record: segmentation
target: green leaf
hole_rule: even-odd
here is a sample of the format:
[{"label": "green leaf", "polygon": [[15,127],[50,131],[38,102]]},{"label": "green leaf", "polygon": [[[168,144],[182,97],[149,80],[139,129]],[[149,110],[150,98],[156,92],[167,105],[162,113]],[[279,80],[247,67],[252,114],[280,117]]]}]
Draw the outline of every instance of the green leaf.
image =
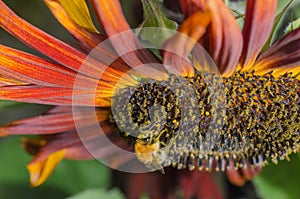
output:
[{"label": "green leaf", "polygon": [[1,110],[4,109],[8,108],[15,105],[21,104],[21,103],[13,101],[1,100],[0,103],[0,108]]},{"label": "green leaf", "polygon": [[[272,30],[269,38],[263,48],[262,52],[263,52],[270,47],[273,42],[276,35],[277,30],[287,10],[293,1],[294,0],[290,0],[282,9],[276,16],[274,22]],[[282,7],[282,4],[281,5]]]},{"label": "green leaf", "polygon": [[0,198],[26,198],[37,199],[44,198],[42,199],[63,198],[69,195],[63,190],[59,187],[54,185],[46,186],[33,189],[29,187],[29,177],[28,173],[26,169],[26,164],[31,160],[31,156],[24,152],[24,151],[20,146],[20,141],[19,137],[10,137],[6,138],[0,138],[0,155],[1,159],[0,170]]},{"label": "green leaf", "polygon": [[286,33],[284,34],[286,34],[300,27],[300,18],[298,18],[298,19],[290,23],[289,24],[286,28],[284,32]]},{"label": "green leaf", "polygon": [[50,106],[34,104],[21,103],[12,101],[1,101],[0,106],[1,104],[0,111],[0,125],[2,125],[21,119],[36,116],[41,114],[50,108]]},{"label": "green leaf", "polygon": [[253,180],[262,198],[267,199],[299,199],[299,190],[300,168],[300,159],[298,155],[299,154],[295,154],[291,157],[291,161],[279,161],[278,165],[270,163],[270,165],[263,169],[262,173],[258,177]]},{"label": "green leaf", "polygon": [[157,27],[166,28],[174,30],[178,27],[177,23],[169,19],[165,16],[165,14],[162,9],[162,1],[160,0],[142,0],[143,9],[144,13],[144,22],[142,23],[142,27]]},{"label": "green leaf", "polygon": [[[140,26],[137,30],[136,34],[140,39],[146,46],[152,46],[151,51],[160,58],[159,52],[156,49],[160,48],[164,41],[170,37],[175,32],[173,31],[177,29],[178,25],[177,23],[167,18],[162,8],[162,1],[160,0],[142,0],[143,9],[144,13],[144,20]],[[152,27],[154,28],[146,29],[142,29],[148,27]]]},{"label": "green leaf", "polygon": [[256,187],[258,187],[260,193],[262,197],[262,198],[267,199],[288,199],[288,195],[287,194],[284,190],[280,189],[277,189],[271,184],[265,178],[258,176],[255,181]]},{"label": "green leaf", "polygon": [[75,196],[68,197],[67,199],[98,199],[102,198],[105,199],[121,199],[125,198],[118,189],[114,189],[107,191],[108,190],[97,188],[99,189],[94,188],[96,189],[88,189],[80,193],[75,195]]},{"label": "green leaf", "polygon": [[236,19],[236,21],[241,29],[243,28],[244,23],[245,13],[246,1],[244,0],[242,1],[229,1],[229,3],[225,5],[227,5],[229,7]]}]

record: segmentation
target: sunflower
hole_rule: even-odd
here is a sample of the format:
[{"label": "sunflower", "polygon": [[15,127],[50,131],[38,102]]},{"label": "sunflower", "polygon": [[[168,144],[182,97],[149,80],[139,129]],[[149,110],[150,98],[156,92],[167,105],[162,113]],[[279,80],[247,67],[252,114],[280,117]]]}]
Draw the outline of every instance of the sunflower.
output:
[{"label": "sunflower", "polygon": [[[0,45],[0,99],[54,105],[50,110],[41,116],[17,121],[0,128],[0,136],[21,135],[40,135],[37,137],[24,139],[23,146],[36,157],[27,166],[30,173],[31,185],[38,186],[46,180],[61,160],[65,158],[82,160],[95,158],[103,160],[113,168],[117,168],[132,159],[138,160],[146,170],[160,170],[172,166],[178,169],[187,169],[196,171],[177,171],[185,195],[201,197],[200,188],[191,184],[207,175],[204,171],[225,171],[232,184],[241,185],[256,175],[269,158],[274,162],[299,151],[299,99],[300,29],[296,29],[277,41],[267,51],[261,52],[272,31],[277,4],[276,0],[247,0],[244,28],[241,32],[234,17],[222,0],[179,1],[185,19],[176,33],[165,41],[160,54],[161,60],[149,50],[143,47],[130,28],[123,14],[119,1],[90,0],[104,33],[100,33],[93,24],[86,2],[82,0],[73,1],[63,0],[44,0],[49,9],[58,20],[79,42],[79,46],[71,46],[47,34],[19,17],[1,1],[0,26],[26,44],[47,56],[43,58],[13,49],[4,45]],[[135,155],[120,155],[114,146],[100,141],[108,139],[124,151],[134,152]],[[214,65],[207,56],[201,56],[199,44],[206,50],[215,64],[217,70],[211,70]],[[95,125],[99,125],[103,131],[100,135]],[[222,106],[216,108],[211,101]],[[214,91],[210,88],[215,88],[223,94]],[[187,107],[187,111],[182,111],[182,106]],[[146,187],[141,185],[140,191]],[[131,183],[134,188],[137,183]]]}]

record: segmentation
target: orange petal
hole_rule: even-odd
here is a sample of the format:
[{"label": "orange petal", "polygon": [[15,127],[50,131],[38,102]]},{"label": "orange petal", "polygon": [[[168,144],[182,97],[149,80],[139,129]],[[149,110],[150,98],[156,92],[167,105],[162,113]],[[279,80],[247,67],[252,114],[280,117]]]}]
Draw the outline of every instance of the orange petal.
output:
[{"label": "orange petal", "polygon": [[245,180],[249,181],[251,180],[260,173],[262,168],[258,166],[256,167],[251,167],[249,163],[247,167],[248,168],[243,168],[239,169],[242,171],[242,174]]},{"label": "orange petal", "polygon": [[292,77],[294,77],[298,79],[300,79],[300,66],[291,66],[293,67],[289,67],[281,68],[273,70],[272,74],[274,77],[278,77],[287,73],[291,73],[292,75]]},{"label": "orange petal", "polygon": [[234,17],[230,11],[226,6],[222,0],[215,0],[213,1],[208,1],[207,5],[210,10],[212,14],[212,20],[211,27],[207,34],[209,38],[209,50],[210,54],[215,62],[222,76],[229,76],[235,72],[237,65],[242,49],[242,35],[239,27]]},{"label": "orange petal", "polygon": [[49,155],[46,159],[38,161],[33,161],[27,165],[27,168],[30,174],[30,180],[31,186],[35,187],[40,185],[46,181],[48,177],[52,174],[53,171],[63,158],[64,158],[66,150],[65,152],[64,148],[63,150],[58,151]]},{"label": "orange petal", "polygon": [[230,182],[231,183],[236,186],[243,186],[246,182],[245,178],[242,176],[238,170],[234,168],[234,163],[232,160],[230,163],[230,169],[229,167],[226,171],[226,174],[227,178]]},{"label": "orange petal", "polygon": [[[129,26],[123,14],[121,6],[118,0],[109,0],[111,1],[103,0],[92,0],[93,5],[96,11],[98,18],[102,25],[102,27],[106,33],[110,38],[110,40],[114,47],[117,52],[128,65],[136,70],[141,76],[150,77],[154,79],[166,79],[168,76],[164,69],[156,64],[150,64],[153,63],[158,63],[158,61],[152,53],[145,49],[143,47],[131,31]],[[145,64],[149,64],[145,67],[137,67]]]},{"label": "orange petal", "polygon": [[211,15],[209,11],[200,11],[195,13],[186,20],[184,22],[176,34],[166,41],[163,48],[164,49],[163,60],[164,65],[167,69],[170,72],[184,76],[193,76],[194,72],[193,66],[188,62],[188,56],[194,47],[197,42],[203,35],[206,31],[206,29],[209,24],[211,20]]},{"label": "orange petal", "polygon": [[[90,51],[98,45],[98,44],[107,38],[103,35],[99,34],[93,25],[91,20],[86,6],[85,1],[81,1],[77,4],[75,4],[79,1],[69,1],[48,0],[44,0],[46,4],[52,13],[56,18],[75,38],[80,41],[84,48]],[[73,6],[69,7],[68,4],[72,4]],[[70,9],[75,6],[75,10]],[[84,19],[82,23],[80,19]],[[63,1],[63,4],[59,3]]]},{"label": "orange petal", "polygon": [[54,60],[71,69],[77,71],[80,69],[83,63],[86,65],[86,70],[82,71],[81,72],[90,76],[98,79],[101,73],[106,70],[111,77],[115,76],[120,77],[120,73],[107,66],[96,61],[91,59],[87,62],[85,61],[86,55],[82,53],[74,48],[47,34],[19,17],[2,2],[4,1],[0,1],[0,25],[1,27],[26,44],[38,50]]},{"label": "orange petal", "polygon": [[243,34],[244,42],[243,50],[241,58],[239,62],[241,67],[243,71],[247,71],[253,69],[253,65],[257,57],[264,45],[268,39],[272,30],[273,25],[276,12],[277,0],[267,0],[263,1],[259,0],[248,0],[247,3],[245,22],[243,30]]},{"label": "orange petal", "polygon": [[110,99],[108,102],[105,98],[105,101],[101,98],[110,97],[113,95],[113,90],[109,91],[105,90],[100,90],[95,93],[95,90],[83,90],[68,88],[51,87],[31,85],[27,85],[23,86],[14,86],[2,87],[0,90],[0,99],[7,100],[12,100],[24,102],[45,104],[56,105],[68,105],[97,106],[103,106],[110,105]]},{"label": "orange petal", "polygon": [[[101,76],[101,80],[96,79],[92,78],[86,76],[69,69],[61,65],[45,59],[4,46],[0,45],[0,74],[11,78],[11,79],[33,84],[49,86],[74,88],[72,87],[77,86],[75,88],[94,89],[98,84],[98,88],[103,91],[113,90],[115,85],[119,80],[125,71],[114,71],[115,74],[111,74],[112,70],[109,66],[106,72],[105,70]],[[134,84],[136,82],[127,76],[124,83],[130,84]],[[76,79],[76,85],[75,84]]]},{"label": "orange petal", "polygon": [[82,127],[91,125],[108,119],[109,114],[107,110],[96,109],[95,114],[97,114],[97,120],[95,121],[93,120],[94,116],[90,109],[82,108],[76,108],[76,125],[75,127],[74,116],[72,111],[72,107],[68,107],[68,109],[62,112],[56,113],[51,112],[47,112],[43,115],[31,118],[16,121],[7,125],[0,127],[0,136],[28,134],[28,135],[33,134],[51,134],[58,133],[71,130]]},{"label": "orange petal", "polygon": [[[94,31],[90,32],[91,27],[87,28],[86,26],[90,26],[89,23],[85,25],[76,23],[76,20],[72,18],[77,15],[80,16],[85,13],[85,11],[78,13],[81,10],[74,9],[75,13],[66,5],[70,4],[74,4],[74,1],[44,0],[51,12],[64,27],[79,41],[84,49],[88,52],[93,51],[92,55],[103,64],[113,67],[118,70],[127,71],[131,69],[119,60],[117,62],[111,63],[111,60],[115,60],[119,58],[116,53],[112,47],[111,47],[109,42],[100,43],[106,41],[107,37]],[[86,7],[85,1],[76,1],[75,4],[79,4],[84,3],[83,7]],[[71,15],[67,13],[72,12]],[[58,3],[62,1],[64,3]],[[110,58],[107,60],[106,62],[106,58]],[[98,45],[101,43],[100,47]],[[89,21],[91,20],[86,20]]]},{"label": "orange petal", "polygon": [[12,77],[11,78],[29,83],[43,85],[64,87],[68,87],[72,88],[74,86],[74,82],[76,78],[80,79],[87,84],[79,85],[85,88],[87,85],[96,84],[97,80],[84,76],[77,74],[73,71],[60,65],[39,57],[26,53],[1,45],[0,46],[0,69],[1,75]]},{"label": "orange petal", "polygon": [[285,68],[289,70],[296,68],[300,65],[300,28],[298,28],[285,36],[281,39],[276,42],[259,57],[257,61],[253,67],[255,70],[257,74],[262,74],[279,69],[283,69]]},{"label": "orange petal", "polygon": [[19,85],[28,85],[28,83],[15,80],[12,79],[8,77],[6,77],[2,75],[0,75],[0,87],[6,86]]},{"label": "orange petal", "polygon": [[258,166],[254,167],[252,167],[248,162],[246,168],[242,168],[236,169],[235,170],[233,161],[231,161],[230,164],[230,169],[227,170],[226,173],[228,179],[233,185],[238,186],[243,186],[247,181],[251,180],[261,172],[261,167]]}]

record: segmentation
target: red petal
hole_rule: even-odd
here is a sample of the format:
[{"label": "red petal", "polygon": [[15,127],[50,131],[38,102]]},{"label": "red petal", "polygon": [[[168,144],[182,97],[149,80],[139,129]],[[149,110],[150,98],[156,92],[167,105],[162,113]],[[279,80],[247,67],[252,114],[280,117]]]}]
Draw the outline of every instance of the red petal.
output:
[{"label": "red petal", "polygon": [[[207,32],[206,36],[202,41],[208,51],[214,60],[222,76],[230,76],[234,72],[235,72],[240,54],[241,54],[243,41],[241,32],[236,22],[234,17],[226,6],[222,0],[208,0],[210,1],[201,0],[197,1],[193,0],[189,0],[185,1],[180,1],[182,9],[185,15],[188,16],[192,14],[198,10],[210,10],[212,14],[212,18],[211,27]],[[208,41],[205,40],[208,39]]]},{"label": "red petal", "polygon": [[55,86],[62,87],[68,87],[72,88],[74,85],[75,78],[82,79],[81,81],[87,84],[81,85],[84,89],[89,85],[93,84],[97,84],[97,80],[84,76],[78,75],[73,71],[58,64],[52,62],[48,60],[40,58],[36,56],[13,49],[2,45],[0,45],[0,69],[1,75],[9,76],[14,79],[23,81],[29,83],[41,85]]},{"label": "red petal", "polygon": [[[72,107],[67,107],[66,110],[55,113],[52,111],[47,112],[43,115],[27,119],[20,120],[9,124],[0,128],[0,134],[1,136],[5,135],[28,134],[28,135],[33,134],[51,134],[58,133],[75,129],[90,125],[95,124],[94,117],[91,113],[90,109],[82,108],[76,108],[76,112],[80,111],[80,114],[78,113],[75,115],[79,115],[82,117],[76,117],[76,127],[74,121],[74,116],[72,111]],[[97,109],[96,112],[98,119],[96,122],[101,122],[107,119],[109,114],[107,110],[103,110]]]},{"label": "red petal", "polygon": [[236,186],[242,186],[244,185],[246,181],[243,176],[242,177],[238,170],[234,168],[234,164],[231,160],[230,165],[230,169],[227,169],[226,172],[227,178],[230,182],[231,183]]},{"label": "red petal", "polygon": [[230,169],[227,169],[226,174],[228,179],[233,185],[238,186],[243,186],[246,182],[247,181],[251,180],[260,173],[261,169],[261,167],[254,167],[253,169],[249,163],[247,164],[247,168],[243,168],[235,169],[234,167],[234,163],[232,160],[230,163]]},{"label": "red petal", "polygon": [[79,51],[72,47],[47,34],[19,17],[2,2],[4,1],[0,1],[0,26],[7,31],[19,39],[26,44],[38,50],[54,60],[71,69],[77,71],[81,68],[82,64],[85,63],[86,70],[80,72],[82,72],[96,78],[99,78],[99,74],[106,70],[110,76],[114,77],[115,76],[119,77],[121,76],[119,72],[111,69],[104,65],[91,59],[87,62],[84,63],[86,56]]},{"label": "red petal", "polygon": [[191,15],[198,11],[199,9],[204,10],[206,6],[205,5],[204,1],[202,0],[179,0],[181,7],[183,13],[185,18],[187,18]]},{"label": "red petal", "polygon": [[86,25],[86,27],[81,26],[72,19],[64,8],[59,1],[55,0],[45,0],[45,2],[48,7],[52,13],[61,24],[78,40],[80,41],[83,46],[84,47],[89,51],[96,47],[96,46],[107,38],[104,35],[98,34],[95,29],[92,25],[86,22],[81,25]]},{"label": "red petal", "polygon": [[207,11],[205,12],[200,11],[195,13],[186,20],[184,22],[176,34],[169,39],[165,42],[163,48],[164,52],[163,57],[163,63],[167,70],[175,74],[179,74],[183,76],[193,76],[194,72],[193,66],[191,65],[189,59],[188,61],[188,56],[194,47],[197,42],[203,35],[206,31],[206,29],[209,24],[211,20],[211,13]]},{"label": "red petal", "polygon": [[[158,60],[148,50],[144,49],[137,39],[131,31],[129,26],[123,14],[122,9],[118,0],[109,0],[111,1],[103,0],[92,0],[93,4],[100,22],[101,22],[102,26],[106,33],[110,38],[111,42],[118,53],[127,64],[133,68],[143,76],[150,77],[156,79],[166,79],[168,76],[162,67],[155,64],[149,64],[150,63],[158,63]],[[144,64],[148,64],[146,67],[137,67],[139,66],[143,66]]]},{"label": "red petal", "polygon": [[196,186],[197,195],[199,199],[204,198],[210,198],[221,199],[225,198],[222,195],[220,188],[213,177],[214,176],[210,173],[204,171],[200,172],[196,171],[198,173],[196,181],[201,182],[201,185]]},{"label": "red petal", "polygon": [[209,38],[209,50],[210,54],[214,60],[220,72],[224,76],[230,76],[234,72],[235,72],[242,49],[242,35],[234,17],[230,11],[226,6],[222,0],[215,0],[213,1],[208,1],[208,7],[212,14],[212,21],[210,31],[208,31],[207,35]]},{"label": "red petal", "polygon": [[82,144],[83,143],[79,143],[79,144],[72,146],[66,149],[65,159],[80,160],[90,160],[95,159],[89,152],[86,148],[87,147]]},{"label": "red petal", "polygon": [[[202,184],[202,180],[198,181],[197,177],[196,176],[198,171],[191,172],[189,171],[178,171],[180,172],[180,176],[179,180],[180,188],[182,189],[183,195],[186,198],[191,198],[195,196],[196,194],[197,189],[195,189],[196,185],[195,187],[196,182],[199,186],[199,188]],[[195,174],[195,178],[194,176]]]},{"label": "red petal", "polygon": [[73,105],[92,106],[96,105],[97,106],[110,106],[110,99],[108,102],[106,99],[95,97],[95,95],[103,96],[103,97],[107,96],[111,97],[113,93],[104,91],[100,91],[96,93],[94,90],[82,90],[70,88],[48,87],[45,86],[28,85],[24,86],[6,86],[1,88],[0,93],[0,99],[7,100],[12,100],[24,102],[45,104],[58,105]]},{"label": "red petal", "polygon": [[127,174],[128,177],[125,189],[126,189],[126,197],[129,199],[133,199],[140,198],[147,189],[148,186],[149,188],[150,173],[130,173],[132,174]]},{"label": "red petal", "polygon": [[245,23],[244,25],[243,32],[244,43],[242,55],[240,61],[241,66],[243,71],[251,70],[254,63],[256,59],[262,48],[268,39],[272,30],[273,25],[276,12],[277,0],[263,0],[265,1],[257,0],[248,0],[247,3]]},{"label": "red petal", "polygon": [[289,70],[297,67],[300,66],[300,28],[298,28],[285,36],[281,39],[276,42],[259,57],[257,61],[253,67],[258,74],[261,74],[269,72],[277,69],[281,69],[288,68]]},{"label": "red petal", "polygon": [[[103,128],[105,132],[105,135],[103,134],[99,134],[98,129],[94,128],[94,125],[90,125],[92,126],[88,126],[81,128],[86,131],[84,134],[79,134],[75,129],[71,131],[60,133],[58,134],[46,135],[39,138],[28,138],[24,139],[23,146],[26,150],[30,151],[32,151],[27,149],[37,148],[33,150],[38,152],[33,161],[40,161],[44,159],[49,155],[55,152],[63,149],[67,149],[73,147],[78,146],[83,144],[81,139],[92,140],[99,139],[100,141],[101,137],[101,136],[109,135],[113,133],[115,129],[108,126],[107,126]],[[35,139],[44,140],[44,144],[42,145],[38,144],[37,146],[35,143]],[[85,136],[81,138],[80,136]]]}]

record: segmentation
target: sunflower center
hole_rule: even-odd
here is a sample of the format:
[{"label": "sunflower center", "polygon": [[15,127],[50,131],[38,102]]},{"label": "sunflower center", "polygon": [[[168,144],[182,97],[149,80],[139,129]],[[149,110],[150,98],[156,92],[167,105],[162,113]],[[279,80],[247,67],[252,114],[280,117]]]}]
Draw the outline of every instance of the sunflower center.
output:
[{"label": "sunflower center", "polygon": [[[135,149],[142,149],[136,153],[140,154],[145,149],[149,153],[150,146],[155,146],[156,150],[161,150],[159,154],[154,151],[149,155],[139,159],[146,164],[151,166],[151,162],[158,162],[155,158],[159,157],[159,163],[163,167],[172,165],[180,169],[188,167],[191,171],[195,168],[210,170],[225,170],[230,161],[234,161],[236,167],[245,167],[247,162],[253,165],[263,165],[269,156],[273,162],[289,157],[288,155],[299,150],[300,131],[300,112],[299,108],[300,100],[300,85],[298,80],[287,75],[275,79],[270,73],[263,76],[257,76],[252,73],[244,73],[238,72],[230,77],[221,79],[213,74],[205,73],[197,74],[191,78],[183,78],[172,76],[166,81],[157,82],[153,81],[143,82],[136,87],[129,87],[118,91],[114,98],[113,109],[113,119],[119,128],[121,136],[131,145],[140,144]],[[163,153],[163,158],[158,156]]]}]

